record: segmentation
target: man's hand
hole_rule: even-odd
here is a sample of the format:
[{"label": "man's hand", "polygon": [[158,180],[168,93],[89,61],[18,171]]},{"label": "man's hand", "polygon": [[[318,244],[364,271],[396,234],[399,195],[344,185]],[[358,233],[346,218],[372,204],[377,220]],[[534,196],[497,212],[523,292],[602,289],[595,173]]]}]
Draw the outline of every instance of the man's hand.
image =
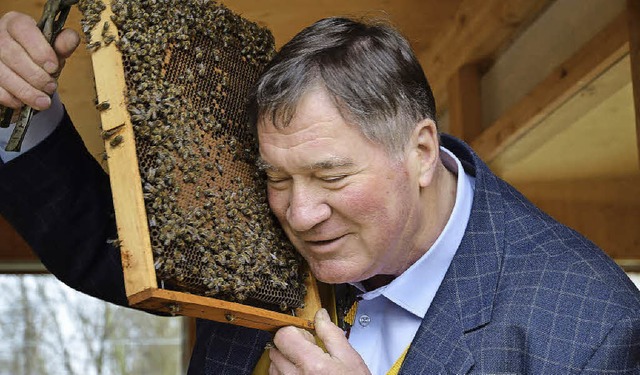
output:
[{"label": "man's hand", "polygon": [[38,110],[47,109],[51,103],[50,96],[57,88],[56,78],[63,66],[66,59],[74,52],[80,41],[79,35],[73,30],[67,29],[61,32],[56,39],[53,48],[46,40],[35,20],[28,16],[17,12],[9,12],[0,18],[0,104],[9,107],[16,109],[26,104]]},{"label": "man's hand", "polygon": [[271,362],[269,370],[270,375],[281,374],[319,374],[340,375],[371,374],[360,356],[350,345],[342,330],[332,323],[326,310],[321,308],[315,316],[316,333],[326,348],[326,352],[316,344],[314,337],[307,331],[293,327],[286,327],[279,329],[274,338],[275,348],[270,349],[269,355]]}]

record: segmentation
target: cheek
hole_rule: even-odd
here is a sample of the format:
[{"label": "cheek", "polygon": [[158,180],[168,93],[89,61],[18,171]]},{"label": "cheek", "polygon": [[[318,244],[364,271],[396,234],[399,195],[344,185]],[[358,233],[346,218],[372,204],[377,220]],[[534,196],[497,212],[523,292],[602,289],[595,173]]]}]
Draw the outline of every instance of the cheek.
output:
[{"label": "cheek", "polygon": [[340,207],[344,210],[344,214],[352,221],[361,225],[363,230],[373,230],[370,234],[377,238],[379,234],[390,240],[399,227],[401,227],[408,213],[407,209],[410,199],[410,191],[407,180],[394,175],[388,178],[376,179],[358,187],[344,192],[340,198]]},{"label": "cheek", "polygon": [[392,196],[393,192],[389,186],[380,186],[380,184],[368,184],[344,190],[336,198],[337,202],[334,201],[334,208],[340,207],[343,214],[353,221],[365,225],[369,225],[377,223],[381,224],[388,219],[387,211],[389,208],[389,202],[388,198]]},{"label": "cheek", "polygon": [[287,199],[285,192],[276,190],[275,189],[267,188],[267,196],[269,205],[271,209],[274,214],[278,219],[283,226],[284,222],[284,218],[286,213],[288,197]]},{"label": "cheek", "polygon": [[350,203],[364,213],[379,213],[383,215],[385,211],[393,210],[403,200],[401,199],[408,187],[408,175],[406,171],[395,166],[390,166],[388,170],[378,170],[379,174],[375,178],[371,178],[364,181],[351,191],[348,198],[351,202]]}]

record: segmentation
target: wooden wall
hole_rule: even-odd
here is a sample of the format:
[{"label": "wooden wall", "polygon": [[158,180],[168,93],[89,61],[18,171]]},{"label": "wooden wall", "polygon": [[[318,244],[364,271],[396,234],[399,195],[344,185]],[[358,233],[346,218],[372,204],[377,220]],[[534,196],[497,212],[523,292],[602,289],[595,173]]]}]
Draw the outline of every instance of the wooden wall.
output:
[{"label": "wooden wall", "polygon": [[[433,84],[441,110],[441,128],[469,141],[496,172],[520,189],[539,206],[561,221],[582,232],[616,258],[640,260],[640,212],[637,201],[628,201],[630,196],[640,196],[634,188],[639,180],[640,109],[639,0],[558,0],[505,2],[501,1],[458,0],[444,10],[441,27],[420,32],[420,27],[403,27],[421,47],[417,52]],[[87,52],[80,46],[80,51],[70,59],[60,80],[60,93],[73,117],[84,140],[96,156],[103,150],[98,129],[98,117],[93,107],[92,73]],[[605,79],[613,65],[623,59],[629,60],[615,79],[633,83],[625,108],[635,109],[635,125],[612,115],[595,117],[602,126],[601,134],[590,133],[575,124],[586,121],[584,114],[617,92],[610,83],[596,84],[595,79]],[[27,245],[0,219],[0,264],[17,261],[20,253],[24,262],[35,261]],[[290,6],[290,13],[261,10],[250,1],[238,1],[229,5],[251,17],[264,19],[267,26],[277,30],[279,16],[290,15],[303,5]],[[28,9],[36,19],[45,0],[31,1],[7,0],[0,3],[0,14],[10,9]],[[408,12],[389,11],[390,15],[411,14],[409,22],[424,19]],[[565,146],[551,147],[559,139],[571,139]],[[78,25],[78,15],[75,11],[67,24]],[[623,162],[613,157],[611,150],[623,156]],[[358,13],[356,5],[348,7],[351,14]],[[575,174],[576,170],[591,171],[588,175]],[[402,1],[397,6],[412,6],[410,1]],[[392,7],[377,1],[376,7]],[[567,113],[558,121],[563,107]]]}]

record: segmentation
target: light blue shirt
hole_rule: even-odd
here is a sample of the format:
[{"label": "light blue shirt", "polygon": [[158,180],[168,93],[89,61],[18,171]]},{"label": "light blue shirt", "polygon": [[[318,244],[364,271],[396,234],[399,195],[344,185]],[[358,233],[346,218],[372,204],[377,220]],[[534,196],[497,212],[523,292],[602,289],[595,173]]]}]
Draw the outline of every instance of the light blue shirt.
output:
[{"label": "light blue shirt", "polygon": [[[369,368],[372,374],[386,374],[412,341],[441,283],[462,240],[471,212],[474,191],[475,179],[465,173],[459,160],[449,151],[441,147],[441,159],[447,169],[458,175],[455,204],[451,215],[444,229],[430,249],[416,262],[403,273],[387,285],[360,295],[362,299],[358,306],[356,318],[350,333],[349,342],[362,357]],[[364,291],[363,286],[356,282],[355,286]]]},{"label": "light blue shirt", "polygon": [[7,128],[0,128],[0,160],[6,163],[21,155],[34,147],[47,137],[53,132],[64,116],[64,108],[56,92],[52,98],[52,103],[49,109],[38,113],[33,116],[19,152],[9,152],[5,151],[6,146],[16,124],[12,124]]}]

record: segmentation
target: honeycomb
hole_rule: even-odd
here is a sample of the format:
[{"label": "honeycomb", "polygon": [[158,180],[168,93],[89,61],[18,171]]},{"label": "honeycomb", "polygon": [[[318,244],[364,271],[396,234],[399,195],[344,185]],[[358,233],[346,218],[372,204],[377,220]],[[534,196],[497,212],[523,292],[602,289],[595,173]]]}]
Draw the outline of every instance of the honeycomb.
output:
[{"label": "honeycomb", "polygon": [[[81,0],[78,6],[83,14],[82,26],[87,38],[87,49],[94,51],[114,43],[122,54],[127,91],[124,95],[135,136],[136,148],[157,278],[161,287],[282,311],[301,307],[305,292],[302,260],[284,234],[267,203],[265,177],[257,167],[257,142],[245,109],[248,91],[274,53],[274,40],[269,31],[237,15],[221,4],[204,0],[115,0],[111,2],[112,20],[101,25],[100,14],[108,7],[101,0]],[[91,30],[101,28],[100,40],[91,40]]]}]

